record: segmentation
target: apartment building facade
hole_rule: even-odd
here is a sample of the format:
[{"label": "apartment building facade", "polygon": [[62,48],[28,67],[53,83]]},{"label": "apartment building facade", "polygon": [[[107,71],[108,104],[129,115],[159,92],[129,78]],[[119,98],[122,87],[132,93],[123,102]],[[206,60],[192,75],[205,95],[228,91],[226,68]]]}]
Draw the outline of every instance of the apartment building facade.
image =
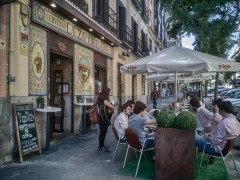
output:
[{"label": "apartment building facade", "polygon": [[[35,106],[37,96],[44,96],[46,106],[54,105],[61,108],[60,118],[58,121],[51,116],[52,124],[50,134],[52,142],[58,135],[79,135],[82,130],[83,112],[81,106],[76,106],[77,96],[96,97],[103,87],[109,87],[115,100],[119,102],[119,106],[130,99],[147,102],[148,92],[148,85],[145,81],[145,75],[139,75],[121,74],[119,68],[123,65],[160,51],[164,46],[155,33],[155,17],[156,9],[154,0],[52,0],[5,0],[0,3],[0,73],[0,105],[1,109],[0,132],[0,140],[2,145],[0,149],[0,164],[6,163],[17,157],[16,134],[12,116],[11,103],[33,102]],[[36,112],[36,116],[42,149],[45,145],[47,114]]]}]

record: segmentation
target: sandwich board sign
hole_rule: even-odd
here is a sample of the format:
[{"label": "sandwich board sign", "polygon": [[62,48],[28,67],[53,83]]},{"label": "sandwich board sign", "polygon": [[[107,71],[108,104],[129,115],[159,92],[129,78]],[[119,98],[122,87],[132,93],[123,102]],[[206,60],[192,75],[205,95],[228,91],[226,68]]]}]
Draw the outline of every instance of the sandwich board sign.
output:
[{"label": "sandwich board sign", "polygon": [[18,149],[20,161],[22,164],[23,160],[23,156],[32,152],[38,151],[40,155],[41,153],[41,148],[38,133],[36,121],[34,108],[33,107],[33,103],[23,103],[19,104],[15,103],[16,104],[12,104],[12,107],[13,119],[15,123],[16,131],[16,138]]}]

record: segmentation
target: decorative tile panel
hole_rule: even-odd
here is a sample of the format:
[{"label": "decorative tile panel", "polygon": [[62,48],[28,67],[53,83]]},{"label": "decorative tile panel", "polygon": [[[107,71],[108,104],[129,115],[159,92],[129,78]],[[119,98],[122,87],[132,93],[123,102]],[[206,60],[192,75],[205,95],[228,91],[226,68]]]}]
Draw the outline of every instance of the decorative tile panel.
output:
[{"label": "decorative tile panel", "polygon": [[93,58],[93,51],[92,51],[81,46],[77,44],[75,44],[75,51],[74,64],[75,88],[75,95],[92,95],[94,94],[93,83],[94,79]]},{"label": "decorative tile panel", "polygon": [[46,95],[47,93],[47,35],[46,31],[43,30],[35,26],[31,25],[30,27],[29,54],[29,95]]},{"label": "decorative tile panel", "polygon": [[113,63],[112,65],[113,61],[111,59],[107,59],[107,86],[111,89],[112,89],[113,75],[112,77],[113,71]]}]

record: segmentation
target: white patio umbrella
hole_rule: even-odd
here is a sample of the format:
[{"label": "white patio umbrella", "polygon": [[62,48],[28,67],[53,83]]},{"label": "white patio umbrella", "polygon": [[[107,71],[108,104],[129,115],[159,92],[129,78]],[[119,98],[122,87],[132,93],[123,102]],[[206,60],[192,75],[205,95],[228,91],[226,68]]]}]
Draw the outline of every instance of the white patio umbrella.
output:
[{"label": "white patio umbrella", "polygon": [[[219,57],[200,52],[196,51],[187,48],[176,46],[171,47],[161,51],[133,62],[120,67],[121,73],[142,74],[151,73],[175,73],[175,82],[177,82],[177,73],[182,72],[198,72],[196,73],[205,72],[224,72],[231,71],[238,72],[240,69],[240,63],[233,62]],[[177,99],[177,83],[175,83],[175,102]]]},{"label": "white patio umbrella", "polygon": [[[171,77],[174,77],[175,75],[175,73],[157,73],[159,74],[154,74],[150,75],[145,78],[147,81],[160,81],[168,79]],[[178,74],[178,78],[183,77],[187,77],[192,75],[192,73],[178,73],[177,76]]]},{"label": "white patio umbrella", "polygon": [[168,48],[156,53],[133,62],[120,67],[120,71],[123,73],[139,74],[152,73],[158,73],[192,72],[200,73],[203,72],[225,72],[229,71],[238,72],[240,68],[240,63],[229,61],[225,59],[215,56],[200,52],[196,51],[187,48],[176,46]]},{"label": "white patio umbrella", "polygon": [[[207,80],[212,78],[210,77],[216,74],[214,73],[200,73],[196,74],[182,73],[178,73],[177,75],[178,80],[182,82],[195,82]],[[175,73],[170,73],[168,74],[164,73],[162,74],[153,74],[146,77],[146,81],[170,81],[174,80]]]}]

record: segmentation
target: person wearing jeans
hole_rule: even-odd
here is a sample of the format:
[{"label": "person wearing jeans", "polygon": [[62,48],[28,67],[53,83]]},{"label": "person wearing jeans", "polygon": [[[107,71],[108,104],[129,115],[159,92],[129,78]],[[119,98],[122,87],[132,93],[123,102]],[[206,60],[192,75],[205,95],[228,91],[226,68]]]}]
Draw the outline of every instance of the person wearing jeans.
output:
[{"label": "person wearing jeans", "polygon": [[[129,116],[128,124],[128,128],[132,129],[137,133],[140,144],[146,148],[147,147],[154,146],[154,138],[150,140],[146,140],[144,145],[144,140],[146,139],[146,133],[144,130],[145,125],[157,124],[156,123],[156,119],[147,115],[146,106],[143,102],[137,101],[134,108],[133,114],[130,118]],[[152,155],[154,155],[153,153]]]},{"label": "person wearing jeans", "polygon": [[153,103],[153,109],[157,109],[157,100],[159,96],[159,94],[156,87],[155,87],[153,91],[151,93],[151,99]]},{"label": "person wearing jeans", "polygon": [[205,146],[205,153],[211,154],[212,155],[216,155],[220,153],[218,148],[212,145],[217,145],[219,146],[221,151],[223,150],[227,142],[227,140],[236,138],[239,136],[240,132],[240,124],[237,120],[235,116],[233,115],[234,109],[232,103],[229,101],[223,101],[218,104],[219,112],[219,114],[222,115],[222,120],[209,132],[202,135],[203,136],[196,134],[195,137],[195,143],[198,148],[198,149],[203,150],[204,146],[207,142],[211,143]]},{"label": "person wearing jeans", "polygon": [[110,122],[112,115],[113,115],[115,106],[117,106],[117,103],[113,104],[109,102],[109,97],[110,89],[106,87],[107,88],[103,88],[97,99],[97,104],[99,112],[98,114],[99,124],[100,133],[99,136],[99,144],[98,151],[101,152],[111,152],[107,149],[108,147],[104,145],[105,139],[107,132],[108,128],[111,124],[111,120]]}]

